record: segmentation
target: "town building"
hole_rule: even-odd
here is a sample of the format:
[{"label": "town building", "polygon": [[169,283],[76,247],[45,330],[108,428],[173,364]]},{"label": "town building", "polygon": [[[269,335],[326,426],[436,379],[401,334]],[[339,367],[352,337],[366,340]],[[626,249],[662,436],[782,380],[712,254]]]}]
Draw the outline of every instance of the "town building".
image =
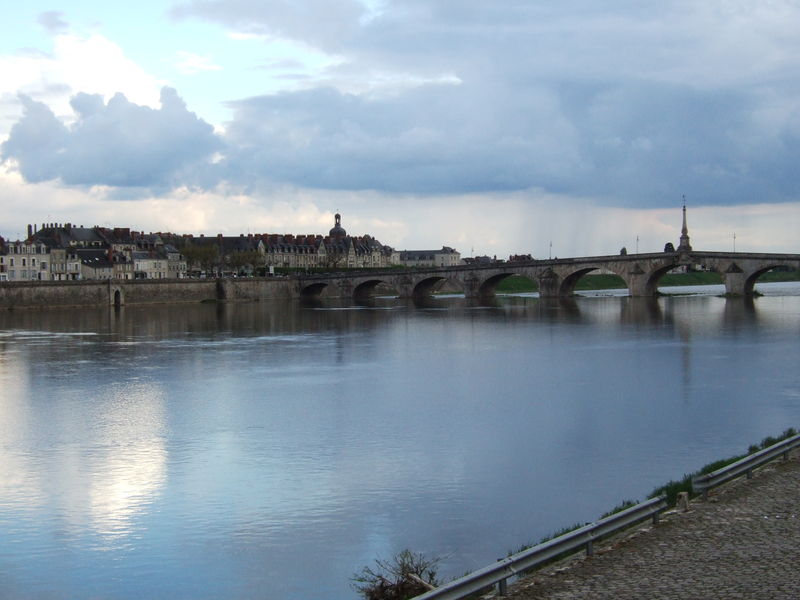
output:
[{"label": "town building", "polygon": [[0,248],[0,281],[41,281],[50,279],[50,255],[45,245],[35,241],[28,240],[5,243]]},{"label": "town building", "polygon": [[456,266],[462,263],[460,253],[452,248],[444,246],[441,250],[405,250],[399,252],[399,264],[408,267],[447,267]]},{"label": "town building", "polygon": [[341,223],[341,215],[337,213],[333,227],[326,236],[319,235],[263,234],[259,236],[264,242],[266,266],[297,268],[385,268],[397,263],[397,252],[369,235],[359,236],[349,236]]},{"label": "town building", "polygon": [[231,236],[180,235],[169,233],[145,233],[118,227],[87,227],[55,223],[28,226],[28,238],[23,242],[8,242],[0,238],[0,281],[59,280],[97,279],[108,280],[154,279],[173,279],[189,276],[202,277],[262,275],[275,268],[301,269],[328,268],[386,268],[398,265],[410,267],[421,266],[447,267],[461,264],[460,254],[452,248],[444,247],[440,250],[399,252],[369,235],[350,236],[342,225],[341,215],[337,213],[328,235],[258,234]]}]

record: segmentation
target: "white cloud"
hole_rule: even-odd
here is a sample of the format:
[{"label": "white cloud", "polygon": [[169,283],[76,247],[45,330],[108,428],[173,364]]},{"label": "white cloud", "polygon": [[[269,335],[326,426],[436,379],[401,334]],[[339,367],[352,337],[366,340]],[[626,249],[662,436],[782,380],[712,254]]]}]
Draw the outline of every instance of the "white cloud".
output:
[{"label": "white cloud", "polygon": [[196,54],[185,51],[177,51],[175,66],[181,73],[188,74],[192,74],[209,71],[220,71],[222,67],[214,63],[210,57]]},{"label": "white cloud", "polygon": [[45,101],[57,115],[70,115],[69,102],[71,96],[79,92],[101,95],[107,99],[119,92],[137,104],[155,107],[159,106],[160,90],[163,84],[128,58],[120,47],[102,35],[96,34],[85,36],[63,34],[54,36],[52,53],[26,51],[11,55],[0,56],[0,72],[4,73],[0,81],[0,97],[4,101],[0,106],[4,112],[0,116],[0,140],[8,133],[9,124],[22,113],[22,105],[11,101],[20,92],[38,100]]},{"label": "white cloud", "polygon": [[259,34],[273,37],[305,41],[313,46],[333,51],[344,44],[357,32],[360,20],[367,11],[358,0],[340,0],[333,2],[326,0],[296,0],[289,2],[278,0],[201,0],[190,0],[171,9],[171,14],[177,18],[195,17],[217,21],[239,34]]},{"label": "white cloud", "polygon": [[117,93],[123,93],[134,103],[154,107],[160,103],[160,90],[163,84],[141,68],[132,60],[125,56],[122,48],[100,34],[92,34],[87,37],[75,35],[58,35],[54,41],[54,61],[50,77],[67,82],[76,91],[93,94],[102,94],[106,99]]},{"label": "white cloud", "polygon": [[23,96],[24,115],[13,127],[7,140],[0,145],[0,160],[11,161],[28,182],[39,182],[57,179],[66,184],[79,186],[106,185],[128,188],[170,187],[200,183],[222,145],[212,127],[187,110],[186,105],[172,88],[162,88],[158,110],[131,102],[123,94],[116,94],[106,104],[101,95],[79,94],[72,98],[71,105],[76,118],[69,128],[44,104]]}]

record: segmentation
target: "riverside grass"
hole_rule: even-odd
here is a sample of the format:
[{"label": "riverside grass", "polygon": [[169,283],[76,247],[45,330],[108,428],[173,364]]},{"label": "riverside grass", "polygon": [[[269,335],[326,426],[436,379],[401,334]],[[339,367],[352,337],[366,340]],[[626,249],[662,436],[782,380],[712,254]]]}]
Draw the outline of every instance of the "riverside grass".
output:
[{"label": "riverside grass", "polygon": [[[731,464],[745,457],[798,434],[794,428],[789,428],[777,437],[771,436],[765,437],[760,443],[750,445],[745,453],[718,460],[705,465],[695,472],[685,475],[679,480],[672,480],[654,489],[646,498],[650,499],[664,495],[670,507],[675,507],[679,492],[688,492],[690,497],[695,497],[699,494],[693,493],[691,484],[692,478],[698,475],[706,474]],[[535,543],[522,545],[516,551],[510,551],[508,555],[525,550],[575,530],[589,523],[577,523],[570,526],[565,527],[549,535],[545,536]],[[601,519],[610,516],[637,504],[639,500],[626,499],[610,510],[601,515]]]},{"label": "riverside grass", "polygon": [[687,491],[690,497],[698,496],[693,492],[691,483],[693,477],[710,473],[775,444],[797,434],[795,428],[789,428],[777,437],[769,436],[765,438],[758,444],[750,445],[745,453],[709,463],[694,473],[686,474],[679,480],[672,480],[653,490],[647,497],[652,498],[662,495],[666,495],[669,506],[675,506],[678,494]]}]

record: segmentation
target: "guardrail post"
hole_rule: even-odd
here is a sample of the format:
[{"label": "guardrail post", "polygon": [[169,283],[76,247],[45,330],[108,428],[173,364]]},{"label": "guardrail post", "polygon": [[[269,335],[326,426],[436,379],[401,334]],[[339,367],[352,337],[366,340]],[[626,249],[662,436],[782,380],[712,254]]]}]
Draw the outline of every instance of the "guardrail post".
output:
[{"label": "guardrail post", "polygon": [[[498,596],[506,596],[507,592],[507,579],[503,578],[498,581],[497,584]],[[500,562],[504,559],[497,559],[497,562]]]},{"label": "guardrail post", "polygon": [[592,556],[594,552],[593,551],[593,540],[589,540],[586,544],[586,555],[588,556]]},{"label": "guardrail post", "polygon": [[748,469],[746,472],[746,478],[748,479],[752,479],[753,475],[753,473],[752,469]]}]

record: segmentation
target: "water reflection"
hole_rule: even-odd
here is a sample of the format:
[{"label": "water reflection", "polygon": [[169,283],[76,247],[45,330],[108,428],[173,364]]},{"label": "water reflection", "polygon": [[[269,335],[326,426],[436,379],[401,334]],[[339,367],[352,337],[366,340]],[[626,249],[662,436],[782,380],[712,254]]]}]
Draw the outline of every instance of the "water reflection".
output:
[{"label": "water reflection", "polygon": [[146,381],[113,386],[104,393],[104,410],[100,422],[95,424],[94,439],[99,448],[87,459],[91,461],[88,500],[91,526],[110,543],[116,543],[120,538],[133,534],[135,518],[155,500],[165,481],[167,457],[165,445],[164,401],[161,386]]},{"label": "water reflection", "polygon": [[458,297],[439,297],[420,302],[380,298],[352,303],[335,301],[169,306],[0,314],[0,537],[0,584],[8,597],[213,597],[352,598],[347,578],[363,565],[406,547],[446,557],[446,577],[489,563],[505,551],[573,522],[591,520],[624,497],[641,497],[658,484],[800,421],[800,377],[796,370],[800,298],[766,297],[750,301],[709,296],[644,299],[611,296],[550,301],[524,295],[477,302]]},{"label": "water reflection", "polygon": [[[62,530],[70,537],[79,538],[88,530],[96,531],[109,540],[130,534],[133,519],[158,491],[165,479],[166,452],[164,447],[163,390],[159,385],[144,380],[141,373],[130,374],[125,381],[115,381],[104,374],[107,368],[119,367],[118,357],[85,341],[82,336],[16,333],[5,338],[20,351],[16,354],[0,350],[0,390],[0,427],[3,443],[0,447],[0,488],[3,500],[15,505],[23,500],[27,513],[43,509],[55,500]],[[128,364],[128,370],[136,370],[134,364]]]}]

